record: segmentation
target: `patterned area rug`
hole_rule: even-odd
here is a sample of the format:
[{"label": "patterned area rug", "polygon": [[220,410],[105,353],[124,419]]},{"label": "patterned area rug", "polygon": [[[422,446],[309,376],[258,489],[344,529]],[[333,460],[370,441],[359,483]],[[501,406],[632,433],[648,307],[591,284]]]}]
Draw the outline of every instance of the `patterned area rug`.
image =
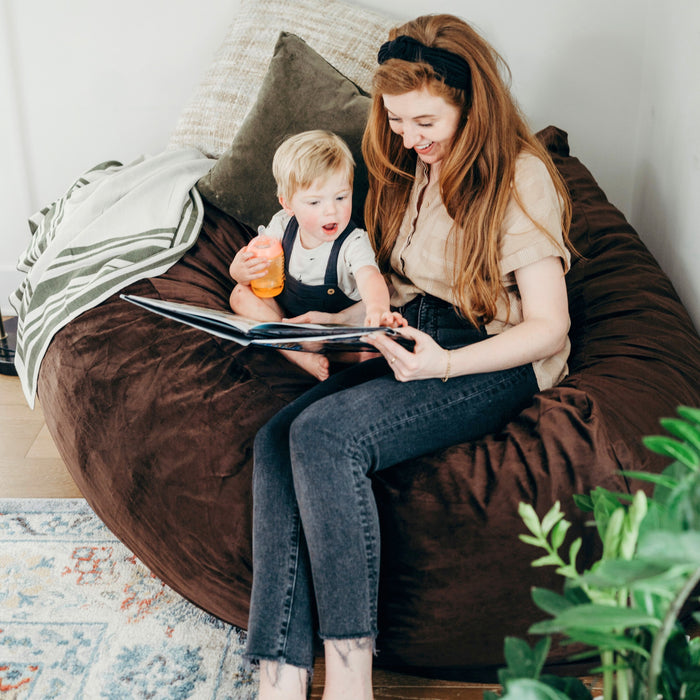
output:
[{"label": "patterned area rug", "polygon": [[0,700],[96,699],[123,700],[142,698],[154,699],[251,700],[256,697],[256,673],[242,657],[245,633],[205,613],[171,590],[155,576],[109,531],[82,499],[0,499]]}]

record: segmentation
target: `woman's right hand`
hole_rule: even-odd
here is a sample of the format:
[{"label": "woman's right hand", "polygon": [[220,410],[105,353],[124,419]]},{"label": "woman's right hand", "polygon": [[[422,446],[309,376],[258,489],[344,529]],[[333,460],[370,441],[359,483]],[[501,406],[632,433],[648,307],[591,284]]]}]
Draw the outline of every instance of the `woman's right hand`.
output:
[{"label": "woman's right hand", "polygon": [[378,332],[366,336],[365,340],[376,348],[385,358],[396,379],[403,382],[433,378],[446,378],[449,374],[449,351],[441,347],[430,335],[410,326],[399,328],[399,333],[415,342],[413,350],[408,350],[388,336]]},{"label": "woman's right hand", "polygon": [[229,269],[229,273],[233,280],[240,284],[249,285],[252,280],[260,278],[266,274],[270,263],[267,259],[257,256],[253,253],[248,251],[247,245],[238,251],[230,265]]}]

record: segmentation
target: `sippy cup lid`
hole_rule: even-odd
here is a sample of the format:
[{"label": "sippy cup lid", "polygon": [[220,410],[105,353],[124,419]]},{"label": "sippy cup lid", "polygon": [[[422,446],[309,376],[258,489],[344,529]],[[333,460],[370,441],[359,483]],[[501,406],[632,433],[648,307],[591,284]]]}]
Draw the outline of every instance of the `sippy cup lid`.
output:
[{"label": "sippy cup lid", "polygon": [[262,234],[260,234],[248,243],[248,250],[255,253],[256,256],[272,259],[276,257],[283,252],[282,245],[278,239]]}]

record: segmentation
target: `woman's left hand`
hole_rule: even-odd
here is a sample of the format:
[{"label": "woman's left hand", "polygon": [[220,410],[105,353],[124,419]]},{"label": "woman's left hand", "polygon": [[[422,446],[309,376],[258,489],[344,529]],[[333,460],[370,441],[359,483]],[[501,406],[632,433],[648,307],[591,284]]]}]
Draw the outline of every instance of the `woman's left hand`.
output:
[{"label": "woman's left hand", "polygon": [[415,343],[413,351],[409,351],[385,334],[381,333],[374,333],[363,338],[375,347],[385,357],[397,380],[404,382],[413,380],[444,377],[447,369],[448,351],[440,346],[427,334],[409,326],[397,329],[403,336],[413,339]]}]

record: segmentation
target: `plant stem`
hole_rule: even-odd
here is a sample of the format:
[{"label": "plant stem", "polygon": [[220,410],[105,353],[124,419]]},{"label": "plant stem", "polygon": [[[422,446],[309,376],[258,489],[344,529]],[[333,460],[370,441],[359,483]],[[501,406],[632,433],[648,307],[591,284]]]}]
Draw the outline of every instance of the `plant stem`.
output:
[{"label": "plant stem", "polygon": [[[626,665],[623,660],[621,655],[617,655],[615,660],[616,662],[616,670],[615,674],[616,678],[617,700],[629,700],[629,675],[628,670],[622,667]],[[628,607],[628,591],[625,587],[618,592],[617,601],[617,605],[621,608]]]},{"label": "plant stem", "polygon": [[660,628],[655,636],[652,646],[648,669],[648,700],[654,700],[657,696],[657,687],[663,664],[663,659],[666,645],[683,605],[700,581],[700,566],[690,576],[672,602],[667,611]]},{"label": "plant stem", "polygon": [[613,670],[614,660],[614,653],[610,650],[601,651],[601,660],[603,668],[603,686],[604,700],[613,700],[615,674]]},{"label": "plant stem", "polygon": [[[616,681],[617,693],[616,700],[629,700],[629,673],[627,669],[617,667],[616,672]],[[622,665],[619,658],[618,656],[618,665]]]}]

